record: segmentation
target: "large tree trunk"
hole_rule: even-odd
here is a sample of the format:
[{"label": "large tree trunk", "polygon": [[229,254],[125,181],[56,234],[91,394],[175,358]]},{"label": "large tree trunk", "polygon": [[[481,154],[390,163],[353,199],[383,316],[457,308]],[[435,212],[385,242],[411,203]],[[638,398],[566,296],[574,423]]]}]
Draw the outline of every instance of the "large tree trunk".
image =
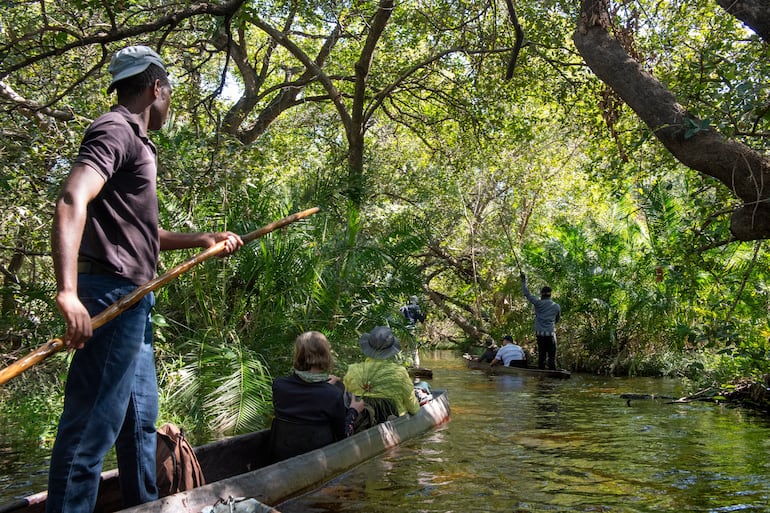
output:
[{"label": "large tree trunk", "polygon": [[703,127],[689,137],[684,136],[689,128],[701,126],[701,122],[678,104],[673,93],[640,66],[608,32],[609,18],[606,0],[582,0],[580,20],[573,38],[576,46],[587,64],[600,80],[612,88],[629,107],[643,120],[672,155],[688,167],[715,178],[728,187],[744,204],[733,212],[730,229],[735,239],[752,240],[770,238],[770,161],[761,154],[738,142],[728,139],[711,127]]},{"label": "large tree trunk", "polygon": [[358,60],[355,65],[354,91],[352,100],[350,122],[345,127],[348,143],[348,187],[347,196],[355,205],[360,206],[363,200],[364,182],[364,165],[365,135],[371,112],[366,111],[368,79],[377,45],[381,39],[390,20],[394,7],[394,0],[380,0],[375,14],[370,21],[368,34]]}]

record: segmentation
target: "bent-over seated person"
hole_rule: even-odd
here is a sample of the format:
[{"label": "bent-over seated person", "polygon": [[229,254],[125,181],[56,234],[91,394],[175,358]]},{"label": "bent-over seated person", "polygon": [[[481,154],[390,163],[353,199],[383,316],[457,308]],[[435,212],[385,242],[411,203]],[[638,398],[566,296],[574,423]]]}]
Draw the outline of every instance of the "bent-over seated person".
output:
[{"label": "bent-over seated person", "polygon": [[479,356],[477,361],[491,363],[494,359],[497,353],[498,348],[491,337],[487,336],[486,344],[486,348],[484,352]]},{"label": "bent-over seated person", "polygon": [[505,335],[502,340],[502,347],[497,352],[494,358],[490,363],[490,366],[494,366],[502,362],[504,366],[515,367],[527,367],[527,363],[526,354],[521,346],[513,343],[513,338],[509,335]]},{"label": "bent-over seated person", "polygon": [[414,385],[415,396],[417,400],[419,405],[422,406],[428,403],[433,400],[433,395],[430,386],[427,382],[423,381],[417,380]]},{"label": "bent-over seated person", "polygon": [[275,462],[322,447],[352,434],[354,422],[364,407],[364,402],[354,396],[350,398],[350,406],[346,405],[344,387],[338,377],[329,374],[333,364],[330,342],[321,332],[311,331],[299,335],[295,341],[292,375],[275,379],[272,386],[275,417],[272,423],[270,439],[270,461]]}]

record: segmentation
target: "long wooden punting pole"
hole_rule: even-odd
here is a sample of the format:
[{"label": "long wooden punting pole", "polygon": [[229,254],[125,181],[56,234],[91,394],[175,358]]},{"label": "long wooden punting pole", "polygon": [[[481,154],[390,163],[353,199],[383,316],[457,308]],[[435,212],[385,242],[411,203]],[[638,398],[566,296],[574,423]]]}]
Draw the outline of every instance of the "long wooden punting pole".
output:
[{"label": "long wooden punting pole", "polygon": [[[215,256],[222,254],[225,248],[226,241],[220,241],[192,258],[176,266],[162,275],[146,283],[120,299],[95,316],[91,318],[92,329],[102,326],[119,315],[140,300],[142,297],[168,283],[198,264]],[[59,338],[54,338],[0,371],[0,386],[65,347],[63,341]],[[319,212],[318,206],[291,215],[262,227],[241,237],[244,243],[248,243],[275,230]]]}]

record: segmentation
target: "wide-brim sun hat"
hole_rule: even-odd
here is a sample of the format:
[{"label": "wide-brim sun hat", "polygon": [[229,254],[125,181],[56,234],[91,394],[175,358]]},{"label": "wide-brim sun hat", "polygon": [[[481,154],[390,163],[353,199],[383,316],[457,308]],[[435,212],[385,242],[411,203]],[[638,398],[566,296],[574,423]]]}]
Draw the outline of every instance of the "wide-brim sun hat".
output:
[{"label": "wide-brim sun hat", "polygon": [[112,80],[108,88],[108,93],[113,90],[117,82],[145,71],[151,64],[155,64],[165,71],[165,66],[160,56],[153,50],[146,46],[139,45],[123,48],[114,54],[109,65],[108,70],[113,76]]},{"label": "wide-brim sun hat", "polygon": [[401,351],[400,344],[390,328],[383,326],[377,326],[372,331],[361,336],[359,342],[363,352],[366,356],[378,359],[386,359],[391,357]]}]

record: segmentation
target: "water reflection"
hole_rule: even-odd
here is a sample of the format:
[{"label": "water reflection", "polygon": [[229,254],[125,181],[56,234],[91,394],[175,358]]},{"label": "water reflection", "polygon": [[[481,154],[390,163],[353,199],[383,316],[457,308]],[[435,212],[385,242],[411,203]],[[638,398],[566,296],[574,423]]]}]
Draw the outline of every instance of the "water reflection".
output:
[{"label": "water reflection", "polygon": [[0,432],[0,483],[0,505],[19,496],[27,495],[31,490],[39,491],[46,488],[49,451],[41,448],[20,437],[18,433],[18,425],[12,425],[13,419],[8,419]]},{"label": "water reflection", "polygon": [[660,400],[632,401],[630,405],[619,397],[621,393],[646,393],[682,396],[678,381],[654,379],[617,379],[575,375],[570,380],[553,380],[517,375],[490,376],[463,368],[461,361],[441,355],[437,358],[423,358],[423,365],[434,368],[433,388],[448,388],[453,421],[416,441],[412,441],[354,469],[322,490],[278,506],[283,513],[316,512],[466,512],[614,511],[631,512],[676,511],[737,511],[770,512],[770,422],[746,412],[705,403],[668,404]]},{"label": "water reflection", "polygon": [[525,378],[522,376],[514,375],[498,375],[488,377],[495,385],[496,392],[510,392],[519,391],[524,388],[524,382]]}]

